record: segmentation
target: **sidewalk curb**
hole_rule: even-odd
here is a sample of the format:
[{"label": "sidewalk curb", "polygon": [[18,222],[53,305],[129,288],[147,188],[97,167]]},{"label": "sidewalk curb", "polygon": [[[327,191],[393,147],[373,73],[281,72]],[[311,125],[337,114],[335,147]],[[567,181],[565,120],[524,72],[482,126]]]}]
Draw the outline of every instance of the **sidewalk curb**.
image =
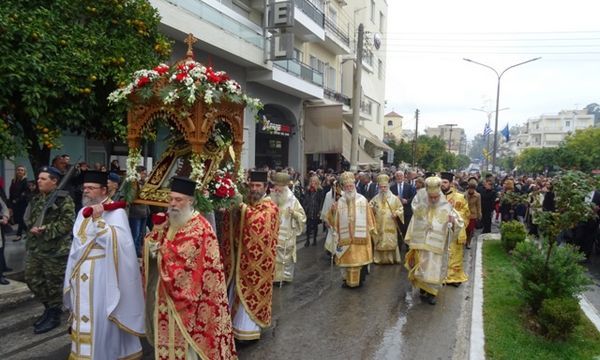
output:
[{"label": "sidewalk curb", "polygon": [[487,234],[478,235],[475,263],[475,274],[473,284],[473,301],[471,321],[469,360],[476,360],[485,359],[485,351],[484,349],[485,341],[483,325],[483,290],[482,267],[482,250],[483,242]]},{"label": "sidewalk curb", "polygon": [[579,298],[579,304],[582,310],[588,318],[593,324],[600,333],[600,315],[598,310],[588,300],[583,293]]}]

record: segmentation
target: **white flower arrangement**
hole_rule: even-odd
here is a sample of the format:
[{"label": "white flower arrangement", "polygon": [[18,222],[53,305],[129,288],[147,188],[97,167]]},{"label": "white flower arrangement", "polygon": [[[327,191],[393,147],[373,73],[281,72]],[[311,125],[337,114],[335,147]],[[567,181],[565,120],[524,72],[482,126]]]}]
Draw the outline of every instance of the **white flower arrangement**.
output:
[{"label": "white flower arrangement", "polygon": [[126,181],[133,183],[138,181],[141,179],[140,175],[137,171],[137,167],[141,160],[141,150],[138,148],[130,148],[128,156],[126,163],[127,170],[126,171]]},{"label": "white flower arrangement", "polygon": [[205,167],[200,154],[193,153],[190,158],[190,164],[192,169],[190,173],[190,179],[196,181],[196,189],[201,190],[202,185],[202,181],[204,177],[205,173]]}]

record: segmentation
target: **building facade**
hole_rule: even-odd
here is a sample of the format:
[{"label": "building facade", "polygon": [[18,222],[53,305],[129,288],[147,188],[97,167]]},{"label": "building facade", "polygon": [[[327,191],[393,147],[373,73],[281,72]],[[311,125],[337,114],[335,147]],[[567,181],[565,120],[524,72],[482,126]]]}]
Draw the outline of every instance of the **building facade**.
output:
[{"label": "building facade", "polygon": [[565,110],[561,111],[557,114],[545,114],[535,117],[529,118],[525,124],[519,127],[519,134],[515,136],[510,140],[508,145],[511,151],[517,154],[529,147],[541,148],[546,147],[558,147],[568,135],[572,134],[576,131],[586,129],[594,126],[594,115],[589,113],[585,110]]},{"label": "building facade", "polygon": [[467,149],[467,140],[466,135],[464,129],[452,125],[446,124],[448,125],[440,125],[437,127],[428,127],[424,130],[426,135],[432,137],[438,137],[444,141],[447,146],[447,150],[451,152],[456,155],[462,154],[466,155]]},{"label": "building facade", "polygon": [[403,116],[400,115],[393,111],[392,111],[384,115],[384,140],[389,141],[400,142],[403,138]]}]

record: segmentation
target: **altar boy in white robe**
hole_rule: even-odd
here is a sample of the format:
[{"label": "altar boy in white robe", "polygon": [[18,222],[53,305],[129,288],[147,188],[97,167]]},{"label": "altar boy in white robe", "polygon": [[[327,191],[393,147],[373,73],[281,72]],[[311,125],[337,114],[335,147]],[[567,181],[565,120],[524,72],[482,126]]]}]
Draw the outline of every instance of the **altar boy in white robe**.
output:
[{"label": "altar boy in white robe", "polygon": [[[140,270],[125,210],[121,209],[105,211],[105,206],[111,202],[107,192],[107,174],[99,171],[88,171],[84,174],[82,208],[78,213],[73,230],[73,240],[67,265],[64,284],[64,305],[71,313],[70,333],[72,341],[70,359],[91,359],[95,360],[138,359],[143,355],[139,337],[144,336],[144,301]],[[90,206],[94,213],[89,217],[83,217],[85,208]]]}]

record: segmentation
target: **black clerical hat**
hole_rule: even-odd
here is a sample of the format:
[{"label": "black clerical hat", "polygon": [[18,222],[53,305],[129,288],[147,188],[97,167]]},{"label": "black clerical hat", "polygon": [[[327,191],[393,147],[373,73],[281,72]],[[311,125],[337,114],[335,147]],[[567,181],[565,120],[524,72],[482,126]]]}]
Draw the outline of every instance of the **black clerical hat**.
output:
[{"label": "black clerical hat", "polygon": [[452,182],[454,178],[454,174],[453,174],[449,172],[442,172],[440,175],[443,180],[448,180],[446,181]]},{"label": "black clerical hat", "polygon": [[249,176],[249,181],[252,182],[261,182],[266,183],[268,180],[268,173],[265,171],[250,171]]},{"label": "black clerical hat", "polygon": [[95,183],[105,187],[107,186],[107,183],[108,173],[100,171],[94,170],[90,170],[83,172],[83,183]]},{"label": "black clerical hat", "polygon": [[196,182],[186,177],[178,176],[171,178],[171,191],[179,193],[190,196],[194,196],[195,188],[196,190]]}]

